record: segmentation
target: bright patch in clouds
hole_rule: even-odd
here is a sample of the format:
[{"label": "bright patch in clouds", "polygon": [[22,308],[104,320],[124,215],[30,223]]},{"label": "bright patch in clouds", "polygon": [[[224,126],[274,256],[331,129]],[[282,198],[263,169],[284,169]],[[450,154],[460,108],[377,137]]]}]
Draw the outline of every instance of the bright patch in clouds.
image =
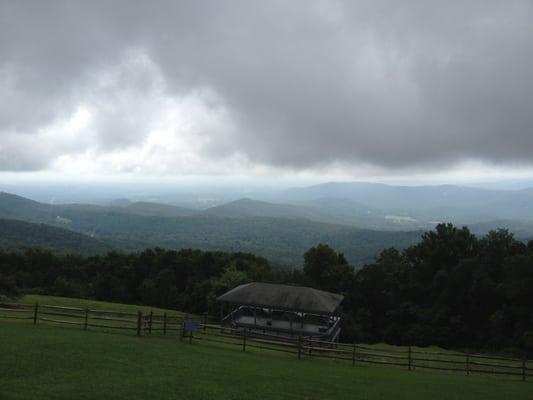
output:
[{"label": "bright patch in clouds", "polygon": [[[53,143],[53,147],[40,149],[51,157],[49,169],[58,173],[77,174],[119,174],[123,173],[149,175],[214,175],[239,173],[250,164],[246,157],[236,152],[222,157],[214,157],[208,153],[213,142],[224,142],[231,136],[233,127],[231,115],[214,92],[208,88],[196,89],[178,96],[169,93],[159,70],[145,54],[136,52],[127,54],[124,60],[100,74],[91,77],[78,93],[80,104],[73,114],[40,130],[37,136],[38,143]],[[35,140],[36,136],[30,135],[27,140]]]}]

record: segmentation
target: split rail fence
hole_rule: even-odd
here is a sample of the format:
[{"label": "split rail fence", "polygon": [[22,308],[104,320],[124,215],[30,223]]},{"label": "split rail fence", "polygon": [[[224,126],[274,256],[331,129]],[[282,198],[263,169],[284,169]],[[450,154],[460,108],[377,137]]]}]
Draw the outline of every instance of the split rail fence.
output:
[{"label": "split rail fence", "polygon": [[[192,314],[172,315],[164,313],[103,310],[35,304],[36,305],[4,303],[0,305],[0,319],[26,320],[31,323],[65,324],[75,326],[85,330],[121,331],[139,336],[146,336],[154,334],[168,335],[173,334],[184,340],[206,342],[243,351],[254,349],[292,354],[299,359],[306,358],[320,358],[334,360],[353,366],[371,364],[400,367],[408,370],[425,369],[454,372],[469,375],[480,374],[503,375],[517,378],[525,381],[533,376],[533,360],[464,352],[442,351],[429,351],[416,347],[376,347],[360,344],[334,343],[301,337],[297,338],[283,338],[265,333],[258,335],[242,329],[236,330],[213,323],[213,316]],[[184,320],[196,320],[195,330],[185,331]]]}]

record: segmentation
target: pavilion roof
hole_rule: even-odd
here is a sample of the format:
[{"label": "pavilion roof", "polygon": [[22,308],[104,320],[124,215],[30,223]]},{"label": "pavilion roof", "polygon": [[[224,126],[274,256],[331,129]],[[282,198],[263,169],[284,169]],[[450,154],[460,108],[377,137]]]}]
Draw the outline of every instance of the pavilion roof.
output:
[{"label": "pavilion roof", "polygon": [[217,298],[218,301],[243,305],[280,309],[294,311],[306,312],[322,314],[331,314],[335,312],[344,298],[344,296],[308,287],[294,286],[288,285],[253,282],[238,286],[222,295]]}]

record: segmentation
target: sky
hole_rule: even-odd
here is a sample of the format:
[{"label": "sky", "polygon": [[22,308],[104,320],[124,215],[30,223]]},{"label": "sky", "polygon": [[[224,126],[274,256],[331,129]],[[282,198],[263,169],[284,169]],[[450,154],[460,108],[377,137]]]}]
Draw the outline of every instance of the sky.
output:
[{"label": "sky", "polygon": [[0,180],[136,179],[229,180],[308,181],[331,180],[462,181],[533,178],[533,2],[509,0],[451,1],[412,0],[396,1],[222,1],[26,1],[0,0]]}]

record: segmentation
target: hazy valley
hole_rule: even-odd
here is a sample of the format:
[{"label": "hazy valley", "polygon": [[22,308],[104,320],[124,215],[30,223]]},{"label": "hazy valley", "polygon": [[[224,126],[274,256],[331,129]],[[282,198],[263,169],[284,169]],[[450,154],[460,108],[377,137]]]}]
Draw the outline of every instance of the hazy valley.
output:
[{"label": "hazy valley", "polygon": [[[188,193],[189,202],[185,204],[177,194],[141,196],[134,195],[93,204],[67,204],[38,202],[5,192],[0,194],[0,217],[44,225],[39,228],[43,238],[42,245],[66,250],[75,249],[87,253],[108,249],[137,250],[156,246],[173,249],[190,248],[250,252],[263,256],[278,264],[300,266],[305,250],[318,243],[328,244],[345,254],[351,263],[358,265],[371,261],[384,248],[393,246],[403,248],[417,242],[422,231],[430,229],[440,222],[449,222],[459,225],[467,225],[474,233],[483,234],[492,229],[507,228],[514,232],[517,238],[526,240],[533,237],[533,193],[532,189],[512,190],[494,190],[447,185],[413,187],[363,183],[328,183],[314,186],[249,193],[251,197],[231,199],[231,194],[211,193],[211,200],[219,205],[205,207],[200,194],[194,202],[194,193]],[[3,246],[19,248],[33,244],[39,244],[38,235],[16,237],[13,230],[4,229]],[[82,235],[63,243],[59,231],[64,237],[75,234]],[[53,226],[57,230],[44,232],[47,226]],[[27,226],[20,225],[20,232],[27,230]],[[167,202],[151,201],[155,197]],[[78,240],[79,245],[71,245]]]}]

